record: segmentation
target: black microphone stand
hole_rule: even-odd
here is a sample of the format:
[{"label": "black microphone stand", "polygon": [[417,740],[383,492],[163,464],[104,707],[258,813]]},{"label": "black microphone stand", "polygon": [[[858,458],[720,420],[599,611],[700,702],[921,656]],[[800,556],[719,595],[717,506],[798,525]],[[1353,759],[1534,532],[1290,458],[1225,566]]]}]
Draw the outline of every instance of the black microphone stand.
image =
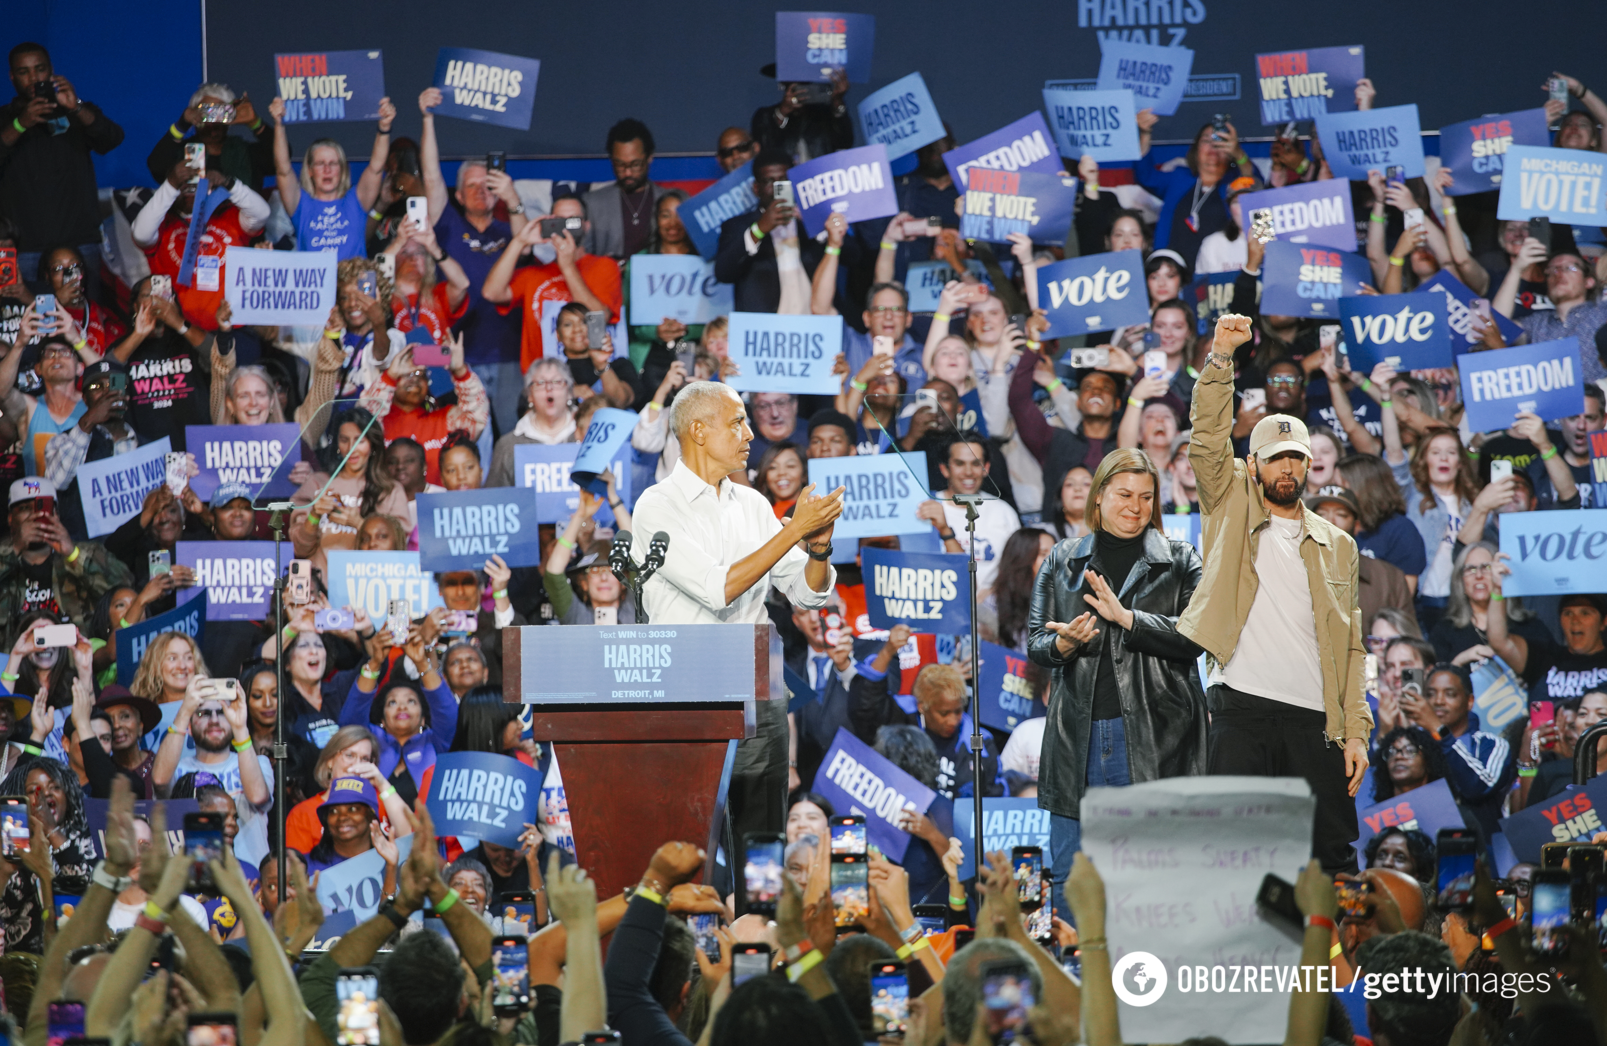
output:
[{"label": "black microphone stand", "polygon": [[288,759],[288,745],[285,734],[286,708],[284,618],[285,572],[280,569],[282,541],[294,507],[289,501],[269,504],[269,524],[274,536],[275,554],[274,606],[276,654],[274,664],[278,712],[275,719],[272,757],[274,772],[274,805],[273,816],[278,835],[276,906],[283,903],[286,894],[287,870],[286,824],[288,811],[285,795],[285,766]]},{"label": "black microphone stand", "polygon": [[977,563],[975,557],[975,529],[984,495],[966,494],[951,494],[952,503],[963,506],[966,512],[967,554],[970,585],[970,621],[971,659],[970,713],[972,720],[971,748],[972,752],[975,851],[975,868],[979,871],[985,865],[984,800],[982,782],[984,759],[984,736],[980,716],[980,696]]}]

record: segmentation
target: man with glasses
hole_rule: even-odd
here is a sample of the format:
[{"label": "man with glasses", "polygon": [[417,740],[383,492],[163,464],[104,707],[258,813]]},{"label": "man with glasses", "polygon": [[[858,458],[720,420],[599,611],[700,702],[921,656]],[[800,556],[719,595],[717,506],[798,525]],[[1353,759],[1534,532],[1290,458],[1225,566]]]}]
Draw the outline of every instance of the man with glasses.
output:
[{"label": "man with glasses", "polygon": [[[192,679],[180,707],[159,748],[151,773],[152,784],[160,797],[167,798],[174,781],[186,775],[203,771],[212,775],[235,802],[240,816],[240,828],[236,840],[236,856],[257,865],[268,851],[266,814],[272,803],[271,767],[267,757],[253,752],[244,690],[223,687],[232,680]],[[194,743],[194,753],[185,752],[187,738]]]},{"label": "man with glasses", "polygon": [[843,348],[849,366],[844,381],[845,392],[851,376],[857,374],[874,353],[874,338],[888,338],[891,344],[895,372],[904,377],[907,388],[917,388],[925,384],[927,377],[922,364],[923,346],[909,335],[911,315],[908,310],[908,293],[903,285],[895,280],[872,285],[862,317],[866,329],[864,333],[848,328],[844,330]]},{"label": "man with glasses", "polygon": [[654,137],[646,125],[638,119],[626,118],[613,125],[607,133],[605,146],[616,180],[592,190],[584,198],[592,219],[585,246],[591,254],[622,260],[640,251],[649,241],[656,219],[656,201],[663,188],[648,181],[650,163],[655,150]]},{"label": "man with glasses", "polygon": [[732,126],[722,131],[718,139],[716,158],[721,169],[726,173],[731,173],[756,156],[759,150],[759,145],[746,130]]},{"label": "man with glasses", "polygon": [[750,459],[756,463],[773,443],[789,441],[805,447],[809,441],[809,430],[807,424],[800,420],[798,397],[790,393],[754,393],[749,396],[748,406],[755,432],[750,447]]},{"label": "man with glasses", "polygon": [[1607,320],[1607,306],[1596,300],[1596,283],[1591,266],[1577,254],[1559,253],[1548,258],[1547,246],[1532,237],[1526,239],[1492,300],[1492,306],[1506,316],[1515,318],[1515,306],[1521,274],[1532,265],[1543,264],[1547,288],[1554,307],[1551,311],[1534,312],[1516,320],[1529,336],[1530,344],[1576,336],[1579,341],[1584,383],[1593,383],[1607,376],[1602,354],[1607,347],[1607,336],[1602,333]]}]

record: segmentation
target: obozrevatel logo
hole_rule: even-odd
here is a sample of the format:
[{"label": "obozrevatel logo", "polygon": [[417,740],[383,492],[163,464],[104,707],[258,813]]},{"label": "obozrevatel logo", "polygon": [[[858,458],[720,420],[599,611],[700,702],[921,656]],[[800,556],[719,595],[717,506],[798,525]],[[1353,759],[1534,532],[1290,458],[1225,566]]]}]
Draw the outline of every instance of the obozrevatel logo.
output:
[{"label": "obozrevatel logo", "polygon": [[1112,971],[1113,987],[1118,997],[1131,1006],[1144,1007],[1157,1002],[1165,993],[1168,983],[1168,973],[1161,961],[1150,952],[1129,952],[1115,966]]}]

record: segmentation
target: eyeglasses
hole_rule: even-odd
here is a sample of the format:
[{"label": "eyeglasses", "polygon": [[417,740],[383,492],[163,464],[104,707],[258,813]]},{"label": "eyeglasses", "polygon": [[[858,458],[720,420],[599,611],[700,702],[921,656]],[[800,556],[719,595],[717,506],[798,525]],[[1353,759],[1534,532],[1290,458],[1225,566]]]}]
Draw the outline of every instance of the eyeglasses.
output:
[{"label": "eyeglasses", "polygon": [[1570,273],[1583,273],[1584,269],[1579,265],[1571,263],[1561,264],[1563,265],[1548,266],[1546,272],[1548,276],[1558,276]]},{"label": "eyeglasses", "polygon": [[648,169],[650,160],[645,158],[643,159],[628,161],[612,160],[611,163],[616,170],[639,170],[644,171]]},{"label": "eyeglasses", "polygon": [[736,154],[746,152],[755,148],[757,143],[750,139],[733,146],[721,148],[717,149],[717,155],[723,159],[728,158]]},{"label": "eyeglasses", "polygon": [[1463,576],[1489,576],[1493,574],[1493,564],[1485,563],[1486,564],[1466,565],[1462,570]]},{"label": "eyeglasses", "polygon": [[1394,637],[1368,635],[1363,638],[1367,649],[1371,652],[1378,652],[1383,650]]},{"label": "eyeglasses", "polygon": [[1386,757],[1392,758],[1397,757],[1411,757],[1420,754],[1422,750],[1418,745],[1407,742],[1398,742],[1386,751]]},{"label": "eyeglasses", "polygon": [[784,414],[794,406],[790,403],[759,403],[753,405],[753,409],[756,414],[774,415],[779,416]]},{"label": "eyeglasses", "polygon": [[531,382],[531,385],[538,388],[561,388],[567,386],[569,383],[561,379],[539,379]]},{"label": "eyeglasses", "polygon": [[612,568],[607,565],[598,564],[588,567],[585,572],[587,575],[596,577],[612,575]]},{"label": "eyeglasses", "polygon": [[907,310],[902,306],[873,306],[865,310],[873,314],[902,314]]},{"label": "eyeglasses", "polygon": [[1290,375],[1284,375],[1282,376],[1274,376],[1266,378],[1266,385],[1274,387],[1295,387],[1301,382],[1298,377]]}]

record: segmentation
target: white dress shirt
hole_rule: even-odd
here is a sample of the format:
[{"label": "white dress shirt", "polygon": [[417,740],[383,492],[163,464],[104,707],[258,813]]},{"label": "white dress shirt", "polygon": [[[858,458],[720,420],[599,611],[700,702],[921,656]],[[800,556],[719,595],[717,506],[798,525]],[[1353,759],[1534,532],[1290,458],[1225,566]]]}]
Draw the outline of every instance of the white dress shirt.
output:
[{"label": "white dress shirt", "polygon": [[661,530],[670,538],[664,566],[643,586],[643,602],[653,624],[698,623],[763,623],[769,620],[764,601],[772,584],[795,606],[812,609],[824,606],[835,585],[835,570],[829,567],[823,591],[811,589],[804,574],[810,559],[797,547],[790,548],[767,575],[727,604],[724,593],[729,569],[767,542],[783,528],[769,503],[760,493],[722,478],[718,491],[692,472],[683,461],[677,462],[669,477],[643,491],[633,514],[633,555],[637,562],[645,561],[650,537]]}]

